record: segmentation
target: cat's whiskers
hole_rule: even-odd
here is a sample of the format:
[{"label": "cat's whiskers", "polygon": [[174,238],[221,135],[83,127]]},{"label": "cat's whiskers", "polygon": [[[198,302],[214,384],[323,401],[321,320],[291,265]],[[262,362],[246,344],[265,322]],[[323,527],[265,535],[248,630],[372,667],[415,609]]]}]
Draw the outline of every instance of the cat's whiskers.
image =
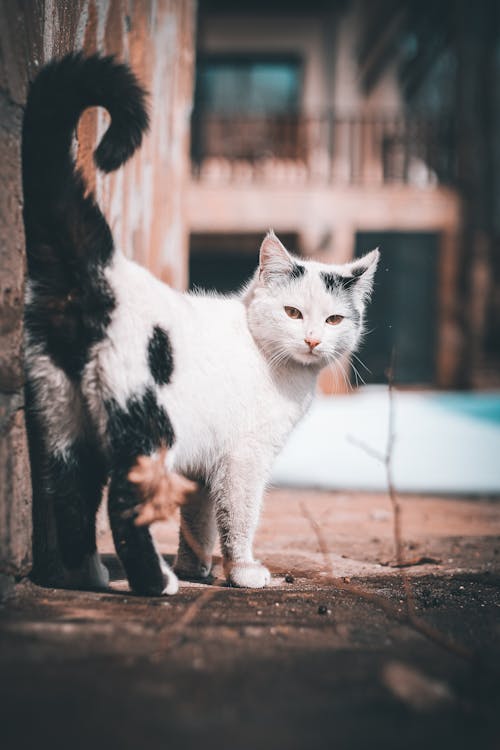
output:
[{"label": "cat's whiskers", "polygon": [[354,389],[350,375],[348,369],[348,363],[343,358],[341,361],[341,365],[344,373],[348,388],[349,391],[353,391]]},{"label": "cat's whiskers", "polygon": [[347,372],[344,364],[342,360],[338,360],[337,363],[340,368],[341,372],[343,376],[344,382],[346,386],[347,391],[352,391],[353,389],[352,383],[351,383]]},{"label": "cat's whiskers", "polygon": [[329,364],[333,365],[334,369],[339,370],[345,385],[347,391],[353,390],[352,385],[349,380],[345,367],[341,359],[335,356],[334,350],[333,352],[327,351],[326,356]]},{"label": "cat's whiskers", "polygon": [[283,362],[287,361],[290,357],[289,353],[286,347],[282,346],[277,349],[271,356],[268,360],[268,364],[271,369],[276,370]]},{"label": "cat's whiskers", "polygon": [[372,372],[360,358],[361,357],[357,356],[354,352],[351,352],[351,356],[355,358],[360,365],[364,368],[367,373],[372,374]]},{"label": "cat's whiskers", "polygon": [[358,379],[360,380],[363,385],[367,385],[365,381],[352,361],[351,360],[350,364],[355,374],[356,380],[356,386],[359,387]]}]

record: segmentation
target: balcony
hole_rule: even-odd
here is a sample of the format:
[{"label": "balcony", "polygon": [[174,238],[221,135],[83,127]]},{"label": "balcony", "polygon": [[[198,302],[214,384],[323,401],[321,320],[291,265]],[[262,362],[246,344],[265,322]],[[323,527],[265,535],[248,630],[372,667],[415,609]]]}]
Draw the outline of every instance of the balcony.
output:
[{"label": "balcony", "polygon": [[309,116],[298,114],[283,114],[268,116],[211,115],[193,119],[192,164],[194,180],[217,184],[240,183],[261,183],[291,186],[315,183],[339,186],[406,185],[425,187],[455,184],[453,147],[454,138],[451,120],[418,116],[385,115],[349,117],[326,113],[319,116]]}]

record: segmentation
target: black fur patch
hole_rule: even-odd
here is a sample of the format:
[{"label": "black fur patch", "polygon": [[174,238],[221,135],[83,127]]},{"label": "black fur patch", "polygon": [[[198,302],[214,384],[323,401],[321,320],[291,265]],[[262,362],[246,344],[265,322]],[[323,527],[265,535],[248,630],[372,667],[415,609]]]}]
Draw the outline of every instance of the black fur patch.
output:
[{"label": "black fur patch", "polygon": [[300,278],[304,276],[306,270],[304,266],[300,264],[294,263],[289,275],[290,275],[291,279],[295,280]]},{"label": "black fur patch", "polygon": [[54,455],[49,458],[46,468],[46,486],[53,498],[59,547],[64,565],[71,570],[80,566],[85,556],[96,551],[95,516],[101,500],[103,487],[106,480],[105,463],[94,446],[82,440],[65,452],[64,457]]},{"label": "black fur patch", "polygon": [[365,269],[356,269],[356,272],[351,276],[345,276],[332,272],[320,272],[320,275],[327,291],[331,293],[351,287],[363,273]]},{"label": "black fur patch", "polygon": [[109,517],[116,550],[125,569],[131,586],[135,592],[145,595],[160,595],[167,584],[167,579],[162,570],[149,530],[134,525],[133,509],[140,500],[137,496],[135,487],[128,481],[127,475],[138,455],[149,455],[162,445],[171,446],[174,440],[174,432],[167,414],[157,401],[153,389],[147,389],[142,397],[130,397],[124,410],[113,400],[106,404],[108,415],[108,430],[110,446],[111,479],[108,500]]},{"label": "black fur patch", "polygon": [[148,364],[153,377],[155,381],[158,385],[164,385],[169,383],[173,370],[173,353],[169,337],[166,331],[158,325],[153,328],[153,332],[148,343]]},{"label": "black fur patch", "polygon": [[142,396],[134,396],[128,399],[125,409],[121,408],[114,400],[106,402],[106,408],[108,415],[108,432],[110,447],[110,458],[112,467],[118,466],[128,470],[139,455],[150,455],[162,445],[171,446],[174,441],[174,430],[166,412],[158,403],[153,388],[147,388]]},{"label": "black fur patch", "polygon": [[[35,581],[43,585],[58,585],[62,583],[58,560],[54,557],[47,558],[47,546],[48,520],[54,517],[60,560],[68,571],[80,567],[85,558],[96,551],[95,516],[101,500],[106,477],[105,462],[94,446],[84,440],[80,441],[65,452],[64,456],[48,454],[44,443],[43,431],[33,429],[33,414],[28,414],[28,421],[33,490],[34,546],[34,564],[32,576]],[[52,548],[51,556],[57,552]]]},{"label": "black fur patch", "polygon": [[[91,263],[81,273],[72,290],[68,292],[68,280],[61,279],[59,273],[54,272],[51,278],[40,279],[39,290],[35,289],[32,302],[25,307],[25,325],[32,342],[41,346],[44,353],[73,380],[79,379],[89,358],[90,347],[104,338],[115,304],[114,295],[100,268],[93,267]],[[64,269],[60,269],[63,276]]]},{"label": "black fur patch", "polygon": [[81,54],[72,54],[43,68],[30,88],[23,124],[23,169],[24,215],[28,268],[33,291],[32,300],[26,311],[26,324],[33,340],[73,379],[78,379],[87,361],[90,347],[104,336],[116,301],[102,271],[112,257],[114,246],[110,229],[93,196],[87,193],[82,177],[76,168],[72,156],[72,138],[80,116],[88,106],[106,106],[111,116],[111,124],[101,141],[95,154],[96,164],[105,171],[116,169],[129,158],[137,147],[148,124],[144,93],[128,67],[98,55],[86,58]]},{"label": "black fur patch", "polygon": [[328,292],[332,293],[337,291],[341,288],[342,284],[342,277],[338,274],[331,272],[324,272],[320,272],[320,276]]},{"label": "black fur patch", "polygon": [[96,445],[89,436],[83,436],[65,451],[65,455],[55,455],[49,450],[47,428],[41,418],[42,411],[37,403],[36,392],[28,381],[25,386],[27,427],[33,497],[33,568],[30,576],[40,585],[59,586],[64,582],[64,568],[70,569],[79,567],[86,556],[94,552],[96,548],[95,527],[95,516],[102,497],[102,490],[107,478],[107,469],[104,457]]},{"label": "black fur patch", "polygon": [[361,276],[366,270],[367,269],[361,266],[360,267],[356,267],[352,269],[351,268],[351,272],[352,276],[357,278]]}]

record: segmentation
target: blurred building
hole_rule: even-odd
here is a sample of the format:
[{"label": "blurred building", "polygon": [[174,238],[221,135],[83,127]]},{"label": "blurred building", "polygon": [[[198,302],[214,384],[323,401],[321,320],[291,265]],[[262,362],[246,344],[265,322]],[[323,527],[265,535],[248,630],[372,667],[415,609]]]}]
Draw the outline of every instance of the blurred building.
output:
[{"label": "blurred building", "polygon": [[[447,47],[438,34],[454,2],[444,2],[438,19],[426,2],[422,12],[438,38],[430,69],[441,76],[440,87],[420,89],[410,105],[400,75],[401,61],[416,57],[420,18],[410,2],[317,0],[307,2],[199,0],[196,90],[192,127],[192,173],[188,204],[191,285],[227,290],[236,289],[254,270],[261,234],[271,225],[291,250],[325,261],[344,262],[379,245],[383,254],[368,326],[371,330],[361,355],[372,373],[361,371],[366,381],[383,382],[393,348],[396,352],[398,382],[410,385],[448,387],[464,385],[464,358],[469,356],[463,328],[461,274],[463,197],[457,186],[456,129],[451,86],[446,83],[447,69],[439,54]],[[411,82],[415,85],[415,69],[410,66]],[[479,341],[481,329],[472,333]]]}]

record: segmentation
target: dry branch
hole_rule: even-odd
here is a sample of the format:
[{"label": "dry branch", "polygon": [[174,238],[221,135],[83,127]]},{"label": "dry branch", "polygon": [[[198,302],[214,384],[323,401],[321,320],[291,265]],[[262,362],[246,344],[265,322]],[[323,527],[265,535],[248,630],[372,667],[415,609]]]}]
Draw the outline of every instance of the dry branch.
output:
[{"label": "dry branch", "polygon": [[167,470],[166,463],[167,447],[162,447],[156,454],[138,456],[134,465],[130,471],[127,478],[135,487],[140,503],[133,508],[131,512],[134,516],[134,523],[138,526],[150,525],[156,521],[167,520],[171,517],[179,506],[184,504],[194,497],[200,488],[196,483],[176,473]]},{"label": "dry branch", "polygon": [[[400,575],[405,594],[406,613],[403,613],[386,598],[368,591],[359,586],[332,575],[331,581],[338,589],[377,605],[390,616],[409,625],[428,639],[448,651],[462,658],[469,660],[473,658],[472,652],[462,644],[456,642],[437,629],[430,625],[417,615],[415,601],[408,576],[402,569]],[[369,455],[382,463],[385,468],[388,493],[392,508],[393,524],[393,533],[396,561],[394,566],[401,569],[420,562],[405,561],[403,557],[403,545],[401,523],[401,508],[393,479],[393,458],[395,439],[394,374],[395,353],[393,349],[390,366],[387,372],[389,404],[387,445],[384,455],[356,438],[350,437],[351,442],[357,445]],[[329,550],[321,528],[305,504],[301,502],[300,506],[303,514],[311,526],[315,534],[326,565],[333,571]],[[429,560],[433,558],[419,558],[423,560]]]}]

